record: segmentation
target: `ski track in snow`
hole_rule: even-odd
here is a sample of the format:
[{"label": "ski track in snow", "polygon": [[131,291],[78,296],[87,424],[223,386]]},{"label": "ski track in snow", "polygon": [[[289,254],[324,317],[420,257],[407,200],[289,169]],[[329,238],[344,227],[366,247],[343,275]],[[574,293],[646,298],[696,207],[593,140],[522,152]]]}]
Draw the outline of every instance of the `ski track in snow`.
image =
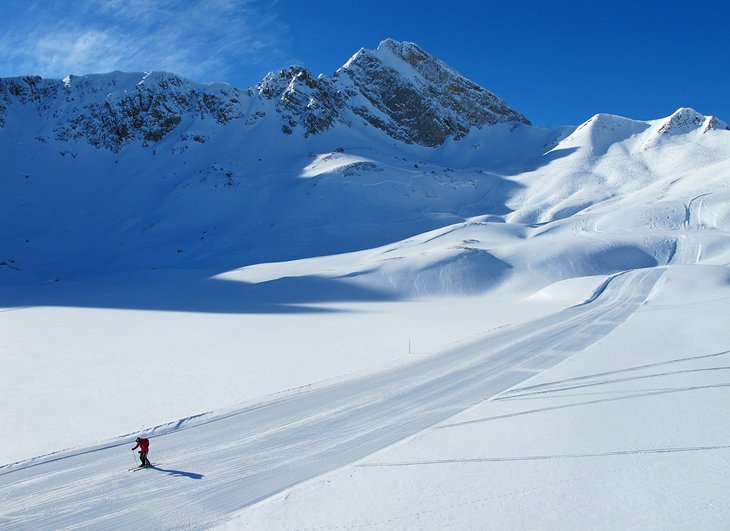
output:
[{"label": "ski track in snow", "polygon": [[229,515],[302,482],[350,464],[432,426],[484,400],[490,399],[541,371],[560,362],[603,337],[620,325],[645,301],[664,268],[634,270],[616,276],[586,303],[528,323],[505,329],[473,343],[399,367],[267,402],[207,420],[191,427],[151,437],[151,460],[160,459],[158,467],[130,474],[132,437],[128,448],[118,443],[14,464],[0,469],[0,529],[131,529],[199,529],[227,521]]}]

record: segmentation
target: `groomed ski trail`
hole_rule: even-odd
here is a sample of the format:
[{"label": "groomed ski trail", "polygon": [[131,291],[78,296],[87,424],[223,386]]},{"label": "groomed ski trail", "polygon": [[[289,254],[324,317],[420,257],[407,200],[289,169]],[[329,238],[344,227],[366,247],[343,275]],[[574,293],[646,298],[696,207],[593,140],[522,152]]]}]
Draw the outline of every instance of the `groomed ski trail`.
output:
[{"label": "groomed ski trail", "polygon": [[186,429],[169,428],[165,434],[151,435],[151,455],[164,458],[165,465],[146,470],[144,474],[128,474],[129,450],[124,442],[35,459],[0,468],[0,529],[201,529],[226,521],[231,514],[304,481],[349,464],[442,421],[509,388],[594,343],[625,321],[646,299],[664,268],[630,270],[614,277],[585,303],[522,325],[506,328],[475,342],[406,365],[316,389],[303,391],[218,416],[202,416]]}]

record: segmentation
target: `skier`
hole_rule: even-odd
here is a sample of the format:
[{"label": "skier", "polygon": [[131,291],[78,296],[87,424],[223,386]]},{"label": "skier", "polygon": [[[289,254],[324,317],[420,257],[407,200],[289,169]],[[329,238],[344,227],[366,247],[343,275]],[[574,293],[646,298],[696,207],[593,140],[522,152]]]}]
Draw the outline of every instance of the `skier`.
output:
[{"label": "skier", "polygon": [[139,467],[148,467],[152,465],[147,458],[147,456],[149,449],[149,439],[145,438],[136,437],[136,446],[132,450],[139,448],[139,452],[141,464],[140,463]]}]

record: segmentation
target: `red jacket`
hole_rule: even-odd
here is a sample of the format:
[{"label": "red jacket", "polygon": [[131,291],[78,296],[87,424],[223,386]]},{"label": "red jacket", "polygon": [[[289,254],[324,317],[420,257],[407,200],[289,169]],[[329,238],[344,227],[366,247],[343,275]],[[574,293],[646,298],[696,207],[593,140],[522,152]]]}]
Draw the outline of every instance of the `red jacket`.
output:
[{"label": "red jacket", "polygon": [[149,440],[145,438],[140,438],[133,450],[139,447],[141,452],[143,452],[147,453],[149,449]]}]

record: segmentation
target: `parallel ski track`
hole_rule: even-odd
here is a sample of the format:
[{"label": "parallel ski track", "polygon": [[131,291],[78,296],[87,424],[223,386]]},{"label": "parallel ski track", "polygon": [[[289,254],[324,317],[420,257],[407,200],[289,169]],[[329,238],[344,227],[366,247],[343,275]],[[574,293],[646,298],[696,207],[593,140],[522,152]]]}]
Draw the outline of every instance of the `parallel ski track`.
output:
[{"label": "parallel ski track", "polygon": [[620,325],[642,304],[665,269],[631,270],[613,277],[596,296],[585,303],[523,325],[507,328],[470,344],[399,367],[264,403],[200,422],[193,427],[152,437],[150,456],[162,458],[166,465],[132,474],[126,471],[131,461],[129,450],[116,444],[0,468],[0,529],[201,529],[225,521],[230,514],[302,482],[354,462],[436,424],[484,400],[489,399],[592,344]]}]

